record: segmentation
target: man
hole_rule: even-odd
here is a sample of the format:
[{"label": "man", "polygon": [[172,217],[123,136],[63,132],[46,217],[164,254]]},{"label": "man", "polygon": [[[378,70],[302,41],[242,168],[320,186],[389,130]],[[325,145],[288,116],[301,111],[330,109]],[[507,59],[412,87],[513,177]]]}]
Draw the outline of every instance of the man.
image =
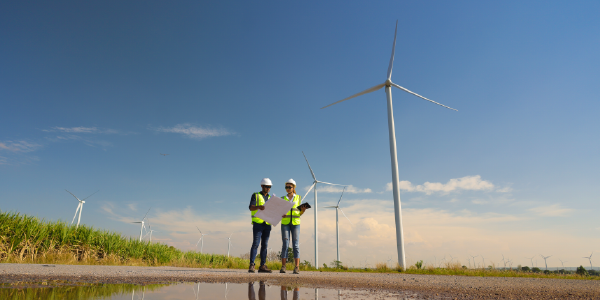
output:
[{"label": "man", "polygon": [[260,255],[261,263],[258,272],[269,273],[273,272],[265,265],[267,258],[267,250],[271,229],[271,225],[263,220],[254,216],[258,210],[265,210],[264,205],[270,198],[269,192],[271,188],[272,184],[271,180],[268,178],[262,178],[261,183],[262,191],[252,195],[249,207],[251,212],[253,229],[253,243],[250,252],[250,260],[249,273],[255,273],[255,260],[259,244],[261,245]]}]

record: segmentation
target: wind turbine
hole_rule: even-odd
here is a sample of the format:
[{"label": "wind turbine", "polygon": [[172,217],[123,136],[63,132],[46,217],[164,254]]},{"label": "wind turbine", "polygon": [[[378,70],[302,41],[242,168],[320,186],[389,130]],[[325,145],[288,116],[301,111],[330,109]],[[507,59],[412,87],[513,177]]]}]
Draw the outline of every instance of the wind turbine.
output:
[{"label": "wind turbine", "polygon": [[198,245],[199,242],[201,245],[201,255],[203,252],[203,236],[207,235],[209,234],[202,234],[201,230],[196,226],[198,230],[200,233],[200,237],[196,245],[196,249]]},{"label": "wind turbine", "polygon": [[228,241],[228,248],[227,257],[229,257],[231,245],[231,237],[233,234],[233,233],[229,236]]},{"label": "wind turbine", "polygon": [[328,206],[324,208],[335,208],[336,210],[336,232],[337,252],[337,260],[339,263],[340,259],[339,239],[339,213],[337,212],[341,211],[343,215],[347,218],[350,223],[353,224],[350,220],[341,209],[339,206],[340,203],[344,192],[346,187],[345,186],[338,202],[336,206]]},{"label": "wind turbine", "polygon": [[388,120],[391,162],[393,190],[397,244],[398,258],[399,263],[402,268],[406,268],[402,222],[400,195],[396,143],[392,101],[392,86],[428,101],[449,109],[457,110],[426,98],[407,89],[396,84],[391,81],[395,49],[397,29],[397,21],[396,26],[392,51],[387,73],[387,78],[385,82],[358,93],[324,107],[322,109],[341,102],[369,93],[373,92],[385,87],[385,91],[387,96],[387,104]]},{"label": "wind turbine", "polygon": [[321,181],[317,180],[313,171],[303,151],[303,156],[304,156],[312,176],[314,180],[313,183],[308,190],[302,199],[304,199],[313,188],[314,186],[314,205],[315,203],[314,212],[314,227],[315,235],[314,233],[315,243],[315,268],[319,270],[318,257],[318,232],[317,227],[318,229],[317,212],[317,183],[327,184],[330,185],[344,186],[346,185],[335,184]]},{"label": "wind turbine", "polygon": [[592,252],[589,257],[584,257],[582,258],[587,258],[589,260],[590,264],[590,267],[593,271],[593,268],[591,258],[593,254],[593,252]]},{"label": "wind turbine", "polygon": [[157,230],[153,230],[151,227],[151,225],[149,219],[148,220],[148,226],[149,230],[148,231],[144,237],[149,236],[149,241],[151,244],[152,240],[152,233]]},{"label": "wind turbine", "polygon": [[506,265],[507,261],[506,263],[503,253],[502,256],[502,261],[504,265],[504,271],[506,269]]},{"label": "wind turbine", "polygon": [[142,232],[143,234],[142,230],[145,229],[145,221],[146,217],[150,210],[150,208],[144,217],[141,221],[133,222],[130,223],[141,223],[140,234],[139,240],[141,243],[142,237]]},{"label": "wind turbine", "polygon": [[561,261],[562,268],[564,269],[564,262],[568,262],[567,261],[563,261],[559,259],[559,261]]},{"label": "wind turbine", "polygon": [[536,256],[529,258],[526,259],[530,259],[531,263],[531,267],[533,270],[534,265],[533,267],[533,258]]},{"label": "wind turbine", "polygon": [[78,207],[77,208],[73,219],[71,224],[73,224],[78,212],[79,212],[78,222],[76,226],[77,229],[80,223],[82,208],[84,203],[85,203],[84,199],[85,200],[93,195],[99,191],[99,190],[95,192],[87,197],[83,199],[80,199],[74,195],[74,194],[69,191],[65,189],[65,191],[67,191],[69,193],[79,201]]},{"label": "wind turbine", "polygon": [[476,266],[475,257],[479,257],[477,256],[479,255],[475,256],[469,254],[469,256],[471,256],[473,260],[474,269],[476,269]]},{"label": "wind turbine", "polygon": [[546,271],[548,269],[547,266],[547,261],[546,263],[547,258],[551,257],[553,255],[549,256],[544,256],[540,254],[540,256],[544,259],[545,263]]}]

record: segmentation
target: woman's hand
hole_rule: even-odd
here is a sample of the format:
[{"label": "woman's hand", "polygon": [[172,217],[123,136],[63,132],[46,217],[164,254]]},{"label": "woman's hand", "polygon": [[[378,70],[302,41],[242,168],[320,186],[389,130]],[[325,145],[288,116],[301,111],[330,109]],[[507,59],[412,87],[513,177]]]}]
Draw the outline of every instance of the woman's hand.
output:
[{"label": "woman's hand", "polygon": [[288,215],[283,215],[282,218],[284,218]]}]

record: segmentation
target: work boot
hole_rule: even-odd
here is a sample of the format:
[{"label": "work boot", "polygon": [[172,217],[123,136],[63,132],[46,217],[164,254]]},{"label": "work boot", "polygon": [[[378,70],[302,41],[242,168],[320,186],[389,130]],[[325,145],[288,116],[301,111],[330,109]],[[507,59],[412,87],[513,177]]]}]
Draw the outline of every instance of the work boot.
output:
[{"label": "work boot", "polygon": [[299,267],[297,266],[296,265],[293,271],[293,274],[299,274]]},{"label": "work boot", "polygon": [[258,270],[259,273],[272,273],[272,270],[268,269],[269,268],[265,265],[261,265]]},{"label": "work boot", "polygon": [[286,266],[284,265],[282,265],[282,267],[280,271],[280,273],[286,273]]},{"label": "work boot", "polygon": [[250,264],[250,266],[248,272],[251,273],[255,273],[255,264]]}]

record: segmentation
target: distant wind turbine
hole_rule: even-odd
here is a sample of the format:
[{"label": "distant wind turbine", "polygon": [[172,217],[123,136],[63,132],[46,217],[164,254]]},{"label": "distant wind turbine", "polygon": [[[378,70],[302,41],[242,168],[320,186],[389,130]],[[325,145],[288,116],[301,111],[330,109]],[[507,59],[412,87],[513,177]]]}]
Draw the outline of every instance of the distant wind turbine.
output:
[{"label": "distant wind turbine", "polygon": [[328,206],[324,208],[335,208],[336,210],[336,235],[337,255],[337,260],[339,263],[340,259],[339,238],[339,211],[341,211],[343,215],[347,218],[350,223],[353,224],[350,220],[341,209],[339,206],[344,192],[346,187],[344,187],[344,188],[341,195],[339,200],[336,206]]},{"label": "distant wind turbine", "polygon": [[476,265],[475,257],[479,257],[477,256],[479,255],[475,256],[469,254],[469,256],[471,256],[473,260],[473,266],[474,264],[473,268],[476,269],[477,268]]},{"label": "distant wind turbine", "polygon": [[507,261],[506,263],[503,253],[502,256],[502,261],[504,265],[504,269],[506,269],[506,265]]},{"label": "distant wind turbine", "polygon": [[99,190],[93,193],[87,197],[83,199],[80,199],[74,195],[74,194],[69,191],[65,189],[65,191],[67,191],[69,193],[79,201],[74,217],[71,224],[73,224],[76,216],[77,216],[78,212],[79,212],[78,222],[77,223],[76,227],[77,229],[80,223],[82,209],[86,199],[87,199],[99,191]]},{"label": "distant wind turbine", "polygon": [[533,262],[533,258],[536,256],[529,258],[526,259],[530,259],[531,263],[531,267],[533,270],[534,265]]},{"label": "distant wind turbine", "polygon": [[397,29],[397,21],[396,26],[392,51],[387,73],[387,78],[385,82],[358,93],[321,108],[325,108],[338,103],[384,88],[387,96],[387,101],[388,123],[391,161],[393,190],[395,217],[398,258],[398,262],[402,268],[406,268],[403,234],[399,182],[396,143],[392,101],[392,86],[411,94],[433,103],[449,109],[457,110],[426,98],[407,89],[396,84],[391,81],[395,49]]},{"label": "distant wind turbine", "polygon": [[306,199],[305,198],[314,187],[314,205],[315,203],[314,212],[314,230],[315,252],[315,268],[319,270],[318,257],[318,231],[317,210],[318,206],[317,205],[317,183],[327,184],[330,185],[344,186],[346,185],[335,184],[327,182],[320,181],[316,179],[315,175],[303,151],[303,156],[304,156],[312,176],[314,181],[302,199]]},{"label": "distant wind turbine", "polygon": [[158,231],[152,229],[151,226],[149,219],[148,220],[148,230],[146,234],[145,236],[144,234],[144,239],[147,236],[149,236],[149,241],[151,244],[152,240],[152,233],[156,231],[157,233]]},{"label": "distant wind turbine", "polygon": [[568,262],[566,261],[559,260],[561,259],[558,260],[561,261],[561,264],[564,270],[564,262]]},{"label": "distant wind turbine", "polygon": [[228,258],[230,254],[231,242],[231,237],[233,234],[233,233],[229,236],[228,241],[228,247],[227,256]]},{"label": "distant wind turbine", "polygon": [[161,153],[159,154],[165,156],[169,155],[170,154],[165,154]]},{"label": "distant wind turbine", "polygon": [[584,257],[582,258],[587,258],[589,260],[590,264],[590,267],[593,271],[593,268],[591,258],[593,254],[593,252],[592,252],[589,257]]},{"label": "distant wind turbine", "polygon": [[540,254],[540,256],[544,259],[545,263],[546,270],[548,269],[546,260],[548,260],[546,259],[550,257],[553,255],[549,256],[544,256]]},{"label": "distant wind turbine", "polygon": [[199,242],[201,245],[201,253],[203,253],[203,237],[209,234],[202,234],[201,230],[196,226],[198,230],[200,233],[200,237],[196,245],[196,249],[198,245]]},{"label": "distant wind turbine", "polygon": [[142,237],[143,229],[147,229],[145,227],[145,220],[147,216],[148,212],[149,214],[150,208],[144,217],[141,221],[131,222],[132,223],[139,223],[141,224],[140,231],[140,235],[139,240],[141,243]]}]

